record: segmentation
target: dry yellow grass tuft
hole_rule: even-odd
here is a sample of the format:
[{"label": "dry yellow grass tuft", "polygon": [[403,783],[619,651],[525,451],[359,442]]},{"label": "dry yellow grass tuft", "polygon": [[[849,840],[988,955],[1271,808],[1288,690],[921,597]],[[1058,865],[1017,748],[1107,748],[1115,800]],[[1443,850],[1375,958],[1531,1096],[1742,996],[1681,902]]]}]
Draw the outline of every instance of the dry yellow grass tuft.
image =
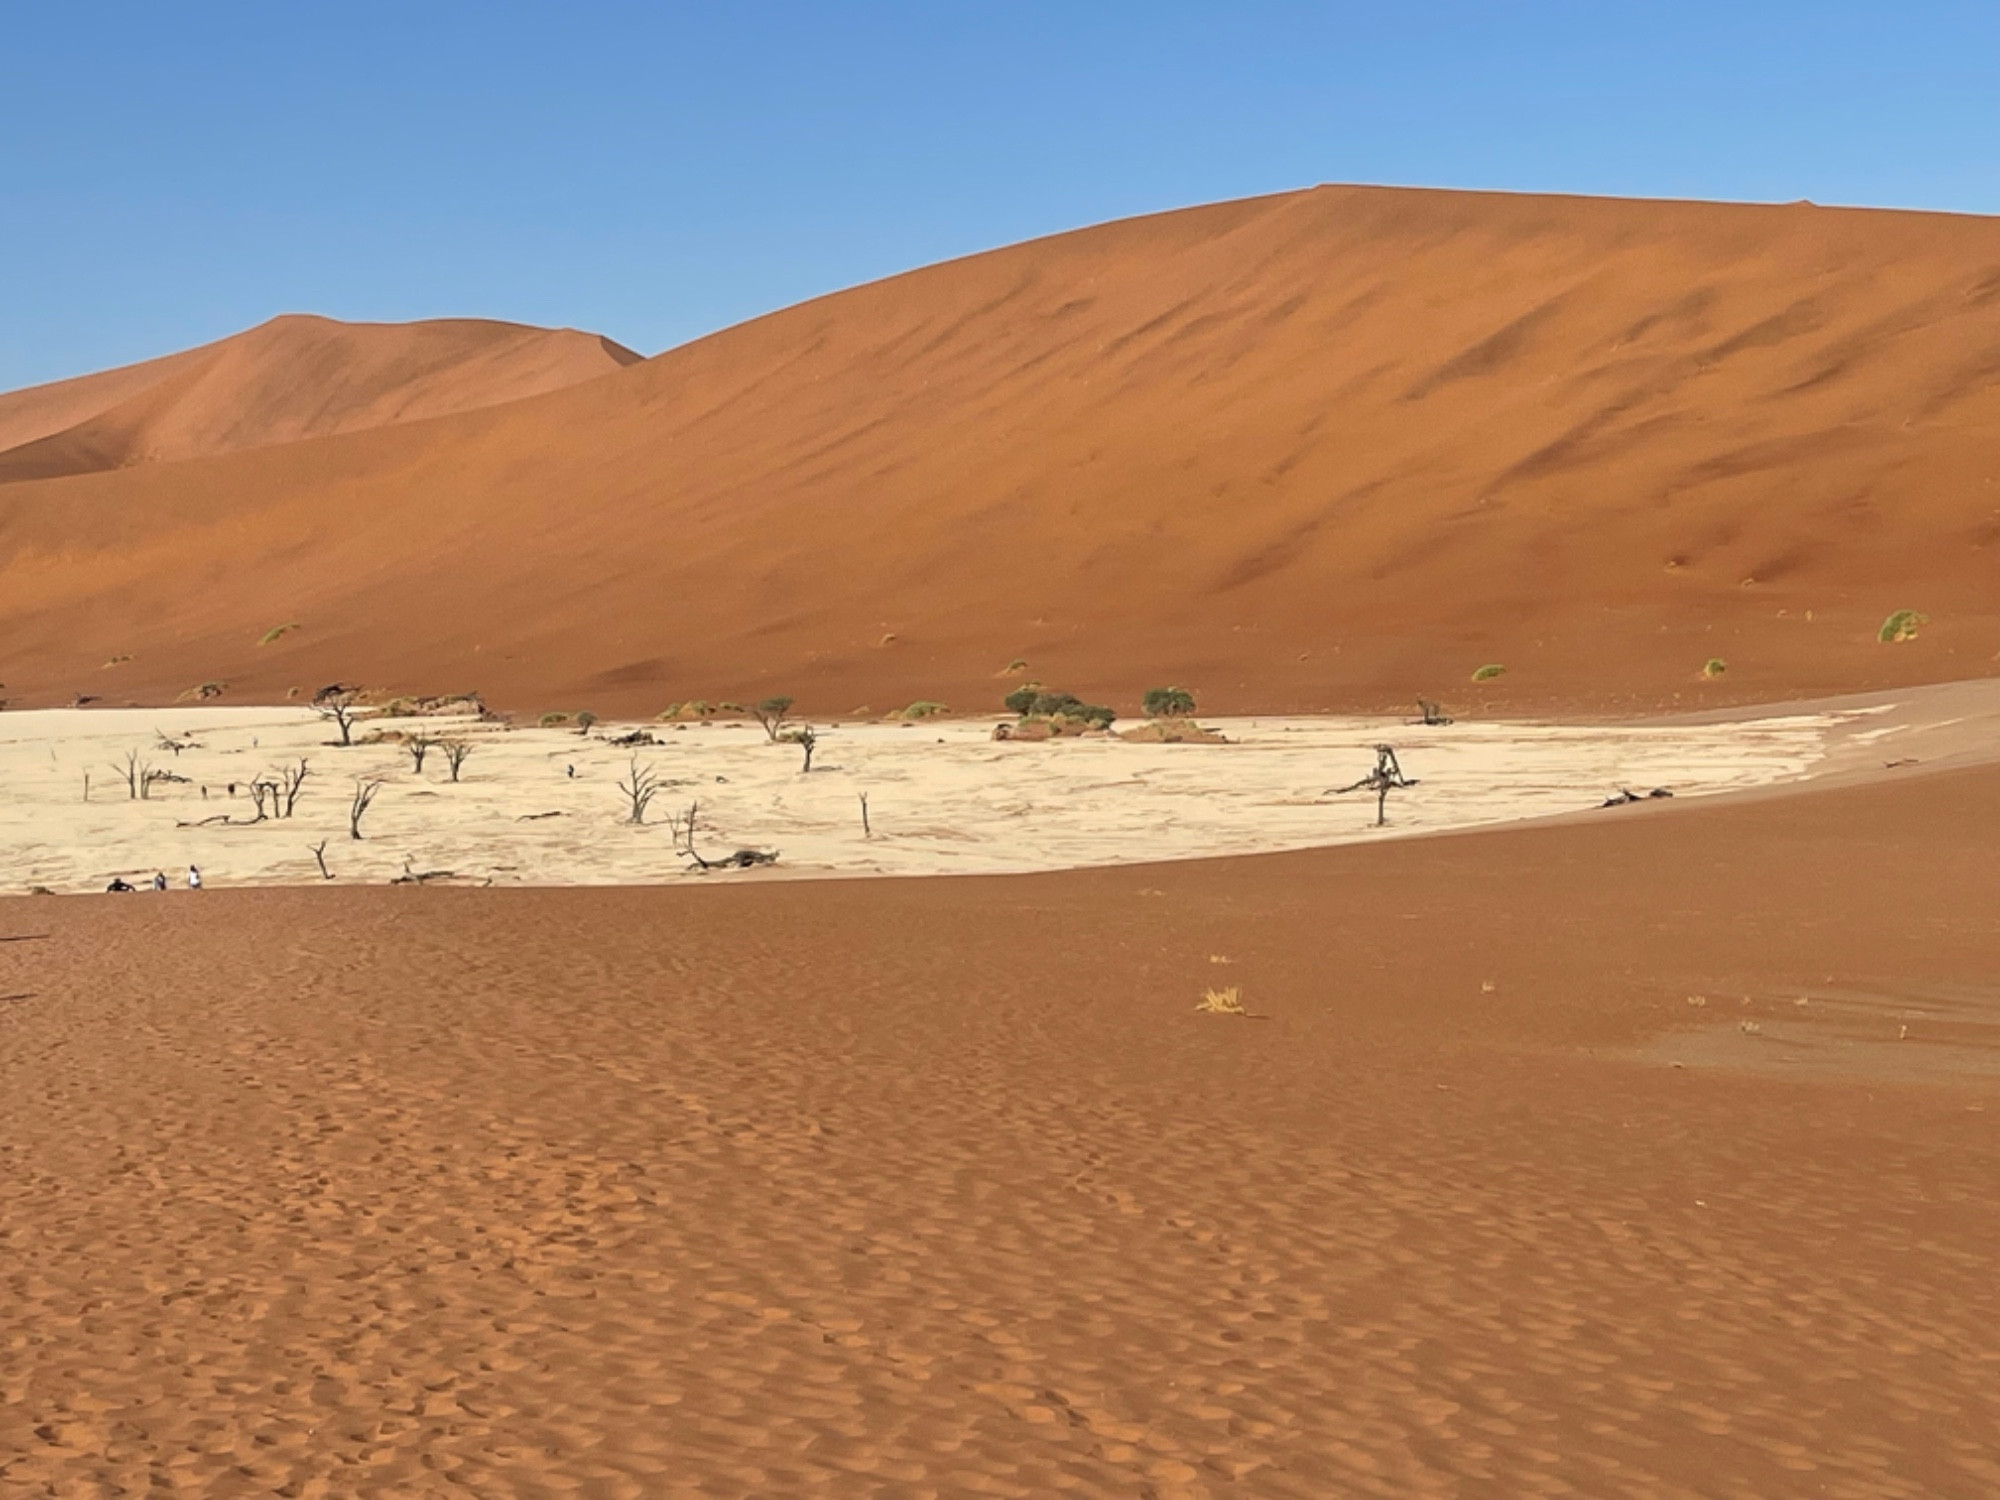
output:
[{"label": "dry yellow grass tuft", "polygon": [[1194,1009],[1202,1013],[1243,1016],[1248,1014],[1241,1001],[1239,987],[1230,986],[1220,990],[1213,988],[1207,989],[1203,999]]}]

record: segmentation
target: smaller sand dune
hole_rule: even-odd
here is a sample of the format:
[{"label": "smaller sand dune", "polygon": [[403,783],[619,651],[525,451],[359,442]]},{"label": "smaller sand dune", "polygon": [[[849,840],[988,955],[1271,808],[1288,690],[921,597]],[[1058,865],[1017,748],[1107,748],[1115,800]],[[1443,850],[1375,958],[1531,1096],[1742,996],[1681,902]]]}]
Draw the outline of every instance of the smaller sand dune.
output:
[{"label": "smaller sand dune", "polygon": [[212,344],[122,368],[0,395],[0,482],[61,476],[229,452],[473,410],[566,387],[639,361],[640,356],[596,334],[467,319],[394,324],[358,324],[293,314]]}]

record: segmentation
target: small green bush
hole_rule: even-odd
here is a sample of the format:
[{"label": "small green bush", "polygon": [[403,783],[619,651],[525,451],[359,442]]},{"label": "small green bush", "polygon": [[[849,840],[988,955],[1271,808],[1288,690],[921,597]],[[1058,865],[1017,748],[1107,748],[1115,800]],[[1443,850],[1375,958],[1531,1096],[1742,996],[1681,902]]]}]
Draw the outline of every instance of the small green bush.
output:
[{"label": "small green bush", "polygon": [[264,633],[256,643],[260,646],[265,646],[276,642],[289,633],[301,628],[298,622],[290,622],[272,628]]},{"label": "small green bush", "polygon": [[538,720],[538,726],[543,727],[554,727],[569,722],[571,716],[566,712],[557,711],[542,714]]},{"label": "small green bush", "polygon": [[1500,664],[1486,664],[1478,668],[1472,675],[1472,682],[1484,682],[1498,677],[1504,674],[1506,670],[1505,666]]},{"label": "small green bush", "polygon": [[1720,677],[1727,671],[1727,663],[1721,658],[1710,658],[1705,663],[1702,669],[1702,677],[1713,680]]},{"label": "small green bush", "polygon": [[1157,687],[1148,690],[1144,695],[1142,706],[1145,714],[1150,718],[1185,717],[1194,714],[1196,706],[1194,695],[1181,687]]},{"label": "small green bush", "polygon": [[1030,684],[1008,694],[1003,700],[1004,706],[1021,718],[1066,719],[1107,729],[1117,716],[1108,706],[1087,704],[1072,694],[1051,692]]},{"label": "small green bush", "polygon": [[1920,626],[1928,623],[1928,616],[1912,609],[1899,609],[1888,616],[1878,632],[1878,640],[1883,643],[1899,643],[1916,638]]},{"label": "small green bush", "polygon": [[906,720],[922,720],[945,713],[948,707],[944,703],[927,700],[920,700],[912,703],[902,711],[901,717]]}]

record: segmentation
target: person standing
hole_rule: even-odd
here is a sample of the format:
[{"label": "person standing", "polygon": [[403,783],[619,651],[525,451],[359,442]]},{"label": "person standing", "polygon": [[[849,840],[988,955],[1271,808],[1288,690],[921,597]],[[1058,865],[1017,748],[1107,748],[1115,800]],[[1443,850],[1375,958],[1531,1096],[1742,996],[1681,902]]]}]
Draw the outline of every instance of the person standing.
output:
[{"label": "person standing", "polygon": [[202,886],[202,877],[198,868],[191,864],[188,870],[188,886],[190,890],[200,890]]},{"label": "person standing", "polygon": [[157,892],[164,892],[167,888],[168,882],[163,872],[157,872],[152,882],[153,889]]}]

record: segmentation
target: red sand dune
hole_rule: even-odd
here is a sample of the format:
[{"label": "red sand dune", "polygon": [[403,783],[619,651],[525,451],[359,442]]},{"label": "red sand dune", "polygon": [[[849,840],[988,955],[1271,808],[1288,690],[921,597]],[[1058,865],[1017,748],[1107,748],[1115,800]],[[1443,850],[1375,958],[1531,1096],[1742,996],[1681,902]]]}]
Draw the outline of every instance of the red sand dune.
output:
[{"label": "red sand dune", "polygon": [[[409,692],[478,689],[503,706],[649,713],[671,700],[789,691],[817,712],[939,698],[962,710],[991,707],[1003,665],[1129,709],[1148,684],[1182,682],[1213,709],[1393,706],[1424,692],[1461,708],[1599,710],[1765,699],[1988,674],[2000,644],[2000,220],[1926,214],[1331,187],[1106,225],[923,270],[782,311],[590,382],[484,411],[184,461],[0,486],[0,674],[15,702],[159,701],[213,679],[239,702],[338,679]],[[1879,645],[1876,627],[1902,607],[1932,616],[1916,642]],[[1508,674],[1476,690],[1467,677],[1489,660]],[[261,649],[264,630],[294,620],[303,628]]]},{"label": "red sand dune", "polygon": [[0,396],[0,481],[52,477],[223,453],[477,409],[573,385],[637,362],[641,357],[597,335],[469,319],[393,325],[343,323],[317,316],[282,316],[232,338],[163,358]]},{"label": "red sand dune", "polygon": [[[347,888],[1,901],[0,979],[0,1490],[12,1495],[1035,1496],[1989,1496],[2000,1492],[2000,937],[1993,900],[2000,778],[1992,768],[1757,802],[1630,809],[1586,823],[1247,859],[1014,878],[537,891]],[[1196,1015],[1193,1001],[1212,983],[1236,984],[1258,1020]]]}]

